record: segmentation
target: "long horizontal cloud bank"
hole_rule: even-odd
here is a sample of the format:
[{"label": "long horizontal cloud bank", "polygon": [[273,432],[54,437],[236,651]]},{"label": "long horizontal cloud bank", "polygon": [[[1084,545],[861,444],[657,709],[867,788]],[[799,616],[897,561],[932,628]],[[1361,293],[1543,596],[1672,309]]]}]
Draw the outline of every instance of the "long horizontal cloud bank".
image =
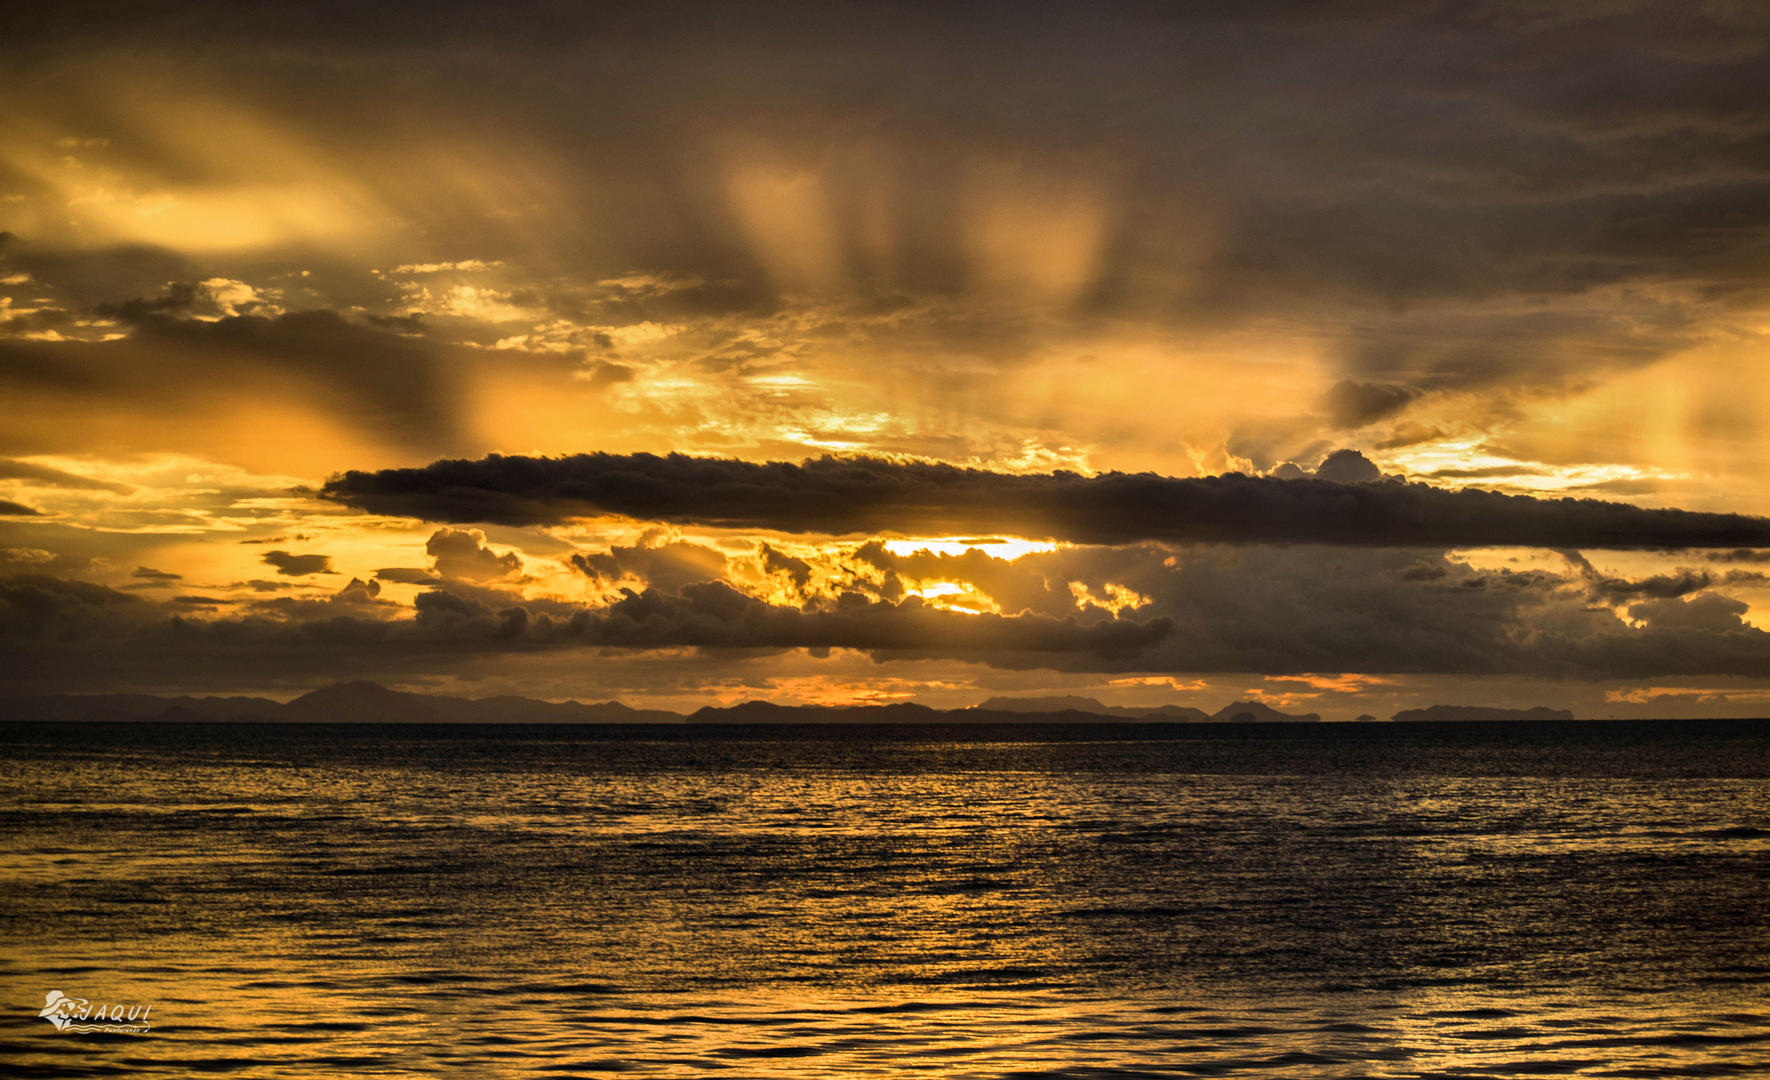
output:
[{"label": "long horizontal cloud bank", "polygon": [[335,677],[339,671],[448,670],[470,656],[573,648],[743,650],[859,648],[882,657],[944,655],[1021,667],[1051,666],[1127,670],[1175,629],[1169,618],[1078,618],[1078,614],[974,615],[938,609],[913,596],[893,603],[850,593],[824,611],[764,603],[715,580],[684,584],[677,590],[623,590],[621,599],[602,607],[532,598],[456,580],[419,595],[411,609],[382,600],[378,583],[354,580],[325,599],[282,598],[242,604],[195,595],[160,603],[91,583],[37,575],[0,578],[0,691],[106,685],[110,679],[200,684],[240,678]]},{"label": "long horizontal cloud bank", "polygon": [[[224,600],[197,593],[159,602],[90,583],[33,575],[0,579],[0,694],[152,685],[220,687],[461,670],[465,664],[552,653],[560,665],[600,664],[637,652],[692,652],[709,661],[795,649],[857,649],[880,661],[959,660],[1007,670],[1192,673],[1226,672],[1510,675],[1633,680],[1666,676],[1770,676],[1770,634],[1743,621],[1747,604],[1715,590],[1765,580],[1757,571],[1688,570],[1636,580],[1607,577],[1573,556],[1563,569],[1483,570],[1436,552],[1409,549],[1200,545],[1178,555],[1159,545],[1064,548],[1007,562],[984,555],[893,554],[875,542],[833,557],[843,573],[807,575],[791,558],[770,559],[777,584],[794,586],[796,603],[771,602],[745,593],[729,575],[735,562],[681,550],[623,548],[573,563],[588,576],[629,581],[598,604],[520,595],[513,586],[464,580],[456,561],[439,559],[435,577],[412,606],[388,601],[378,583],[353,580],[319,599]],[[995,600],[1002,614],[945,611],[905,593],[905,583],[937,579],[966,582]],[[1091,598],[1113,593],[1130,601],[1114,615]]]},{"label": "long horizontal cloud bank", "polygon": [[1316,479],[1283,480],[1234,474],[1196,479],[1113,472],[1088,478],[1071,472],[1027,475],[869,458],[817,458],[799,464],[595,453],[556,458],[491,455],[479,461],[441,460],[420,468],[345,473],[324,485],[323,497],[373,512],[451,523],[546,524],[604,513],[681,524],[840,535],[862,533],[1011,533],[1091,544],[1122,544],[1148,541],[1416,546],[1520,545],[1557,548],[1770,547],[1770,520],[1742,515],[1659,510],[1587,499],[1543,499],[1397,482],[1346,484]]}]

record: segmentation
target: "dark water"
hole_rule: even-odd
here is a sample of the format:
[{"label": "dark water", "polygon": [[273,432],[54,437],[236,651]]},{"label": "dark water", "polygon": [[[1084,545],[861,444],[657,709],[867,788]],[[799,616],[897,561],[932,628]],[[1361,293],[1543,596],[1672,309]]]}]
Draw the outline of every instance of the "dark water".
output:
[{"label": "dark water", "polygon": [[[1770,1075],[1770,723],[702,729],[0,724],[0,1076],[799,1076],[1591,1076]],[[99,1003],[153,1004],[148,1035],[59,1034],[37,1013],[50,989]]]}]

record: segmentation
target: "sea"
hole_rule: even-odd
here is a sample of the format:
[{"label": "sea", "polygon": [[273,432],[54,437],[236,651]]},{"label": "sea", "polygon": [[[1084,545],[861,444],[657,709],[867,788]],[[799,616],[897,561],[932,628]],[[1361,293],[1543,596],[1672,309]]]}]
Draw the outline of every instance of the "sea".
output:
[{"label": "sea", "polygon": [[[609,726],[0,723],[0,1075],[11,1077],[1301,1077],[1770,1076],[1770,721],[1592,723]],[[41,1014],[53,997],[64,1001],[65,1031]]]}]

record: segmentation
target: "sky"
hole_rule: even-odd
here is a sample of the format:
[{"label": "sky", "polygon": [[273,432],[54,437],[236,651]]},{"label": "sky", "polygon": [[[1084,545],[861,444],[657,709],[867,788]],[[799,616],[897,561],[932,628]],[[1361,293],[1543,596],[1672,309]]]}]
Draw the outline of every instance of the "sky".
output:
[{"label": "sky", "polygon": [[680,709],[739,702],[972,704],[994,695],[1082,694],[1116,705],[1263,703],[1339,721],[1437,703],[1571,708],[1578,716],[1758,716],[1770,708],[1770,368],[1770,8],[1746,1],[1099,4],[62,3],[0,7],[0,693],[297,694],[343,679],[474,698],[509,693]]}]

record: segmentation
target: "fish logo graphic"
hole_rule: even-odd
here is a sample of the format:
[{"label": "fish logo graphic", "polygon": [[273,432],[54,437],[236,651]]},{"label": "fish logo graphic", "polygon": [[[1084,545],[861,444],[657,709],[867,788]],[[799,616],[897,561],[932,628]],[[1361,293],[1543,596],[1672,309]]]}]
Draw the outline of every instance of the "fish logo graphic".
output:
[{"label": "fish logo graphic", "polygon": [[153,1005],[101,1005],[94,1009],[88,999],[71,997],[58,990],[52,990],[47,993],[44,1008],[40,1010],[39,1016],[50,1021],[60,1033],[145,1034],[151,1027],[147,1019]]},{"label": "fish logo graphic", "polygon": [[59,990],[51,990],[46,995],[46,1006],[40,1011],[39,1016],[48,1020],[60,1031],[65,1031],[72,1022],[79,1017],[80,1011],[89,1005],[87,999],[72,998],[65,995]]}]

